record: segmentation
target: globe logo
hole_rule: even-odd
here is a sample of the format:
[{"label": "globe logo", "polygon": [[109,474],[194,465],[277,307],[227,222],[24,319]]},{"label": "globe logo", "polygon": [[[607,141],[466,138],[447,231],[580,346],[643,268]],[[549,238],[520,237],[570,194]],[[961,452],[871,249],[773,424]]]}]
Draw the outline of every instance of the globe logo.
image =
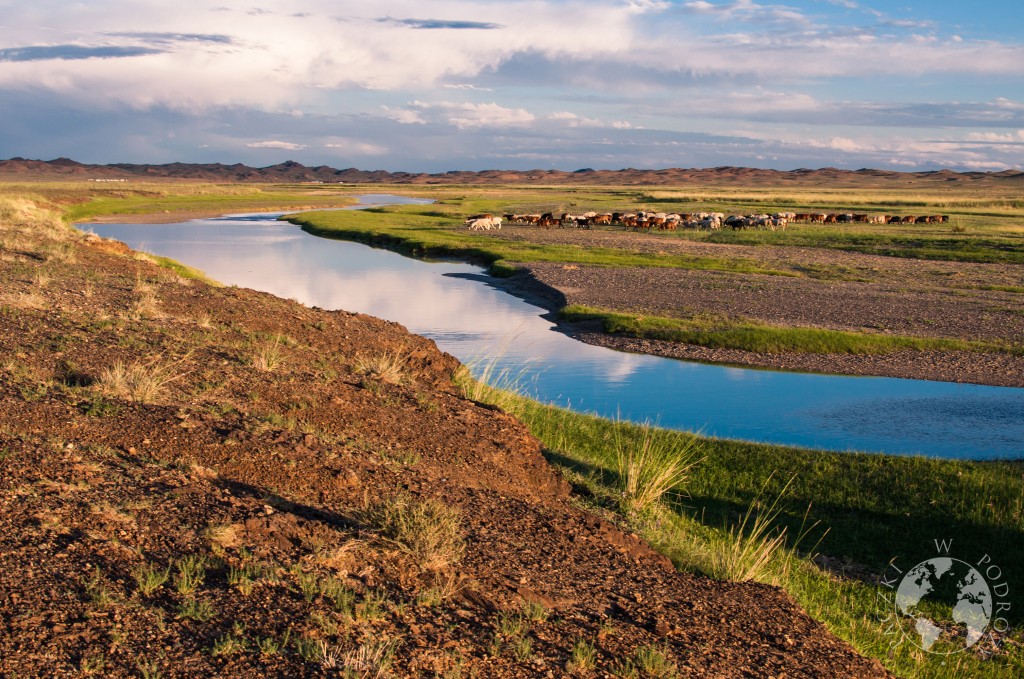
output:
[{"label": "globe logo", "polygon": [[966,650],[982,639],[991,624],[993,611],[993,597],[991,588],[981,573],[969,563],[947,556],[940,556],[921,562],[905,573],[896,588],[894,600],[896,611],[904,617],[901,627],[906,638],[924,651],[946,655]]}]

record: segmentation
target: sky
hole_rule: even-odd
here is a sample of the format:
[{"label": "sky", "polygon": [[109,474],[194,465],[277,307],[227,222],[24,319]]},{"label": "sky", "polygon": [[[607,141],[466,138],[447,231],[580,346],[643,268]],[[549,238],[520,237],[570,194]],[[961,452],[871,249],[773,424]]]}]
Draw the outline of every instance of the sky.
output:
[{"label": "sky", "polygon": [[1017,0],[794,0],[778,3],[737,0],[183,0],[0,0],[0,158],[69,158],[88,163],[239,162],[260,167],[292,159],[307,165],[417,172],[498,169],[596,169],[739,166],[785,169],[818,167],[993,171],[1024,168],[1024,4]]}]

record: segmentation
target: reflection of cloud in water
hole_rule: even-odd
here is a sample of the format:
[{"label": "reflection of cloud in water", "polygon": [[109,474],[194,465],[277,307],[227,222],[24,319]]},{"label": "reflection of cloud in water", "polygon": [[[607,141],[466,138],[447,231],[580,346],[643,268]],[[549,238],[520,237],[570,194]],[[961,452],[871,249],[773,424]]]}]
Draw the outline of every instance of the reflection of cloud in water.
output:
[{"label": "reflection of cloud in water", "polygon": [[728,380],[736,382],[760,382],[762,375],[758,370],[750,369],[745,369],[727,366],[723,366],[723,374]]},{"label": "reflection of cloud in water", "polygon": [[608,384],[622,384],[628,381],[641,366],[644,362],[640,356],[629,354],[623,354],[620,356],[615,356],[617,360],[607,361],[603,369],[601,376]]}]

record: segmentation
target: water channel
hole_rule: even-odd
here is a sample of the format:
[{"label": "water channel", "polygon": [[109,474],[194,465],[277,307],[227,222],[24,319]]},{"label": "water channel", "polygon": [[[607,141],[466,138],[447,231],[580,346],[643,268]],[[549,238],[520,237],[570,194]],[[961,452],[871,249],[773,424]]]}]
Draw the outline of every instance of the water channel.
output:
[{"label": "water channel", "polygon": [[[626,353],[583,344],[556,331],[540,309],[493,287],[481,267],[457,262],[424,262],[360,244],[311,236],[273,214],[234,215],[172,224],[107,224],[84,227],[142,250],[179,260],[224,283],[262,290],[312,306],[361,312],[402,323],[412,332],[431,338],[443,350],[472,365],[496,356],[496,373],[506,369],[532,397],[575,409],[721,437],[819,448],[972,459],[1024,458],[1024,389],[887,378],[831,376],[708,365]],[[362,205],[419,201],[385,194],[362,195]]]}]

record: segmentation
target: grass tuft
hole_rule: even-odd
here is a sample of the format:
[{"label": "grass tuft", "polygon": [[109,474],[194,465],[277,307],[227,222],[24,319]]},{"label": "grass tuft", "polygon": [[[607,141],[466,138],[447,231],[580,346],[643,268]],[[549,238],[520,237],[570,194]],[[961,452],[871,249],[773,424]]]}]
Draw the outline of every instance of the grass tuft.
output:
[{"label": "grass tuft", "polygon": [[421,568],[432,570],[441,570],[460,561],[464,550],[464,543],[459,534],[460,520],[458,511],[435,499],[416,499],[407,495],[399,495],[370,506],[363,513],[364,521],[379,531],[385,539],[412,557]]},{"label": "grass tuft", "polygon": [[357,373],[363,374],[391,384],[401,384],[406,378],[406,366],[408,358],[406,355],[396,352],[385,351],[380,353],[370,354],[360,354],[356,356],[354,368]]},{"label": "grass tuft", "polygon": [[169,384],[184,377],[186,373],[175,372],[181,361],[170,364],[163,364],[158,359],[147,363],[133,363],[129,365],[121,361],[116,362],[100,374],[98,381],[99,387],[112,396],[142,403],[152,403],[160,398]]},{"label": "grass tuft", "polygon": [[678,489],[690,476],[693,469],[700,460],[695,438],[685,439],[678,436],[667,436],[646,422],[642,425],[628,428],[621,426],[614,427],[614,457],[620,492],[620,508],[627,513],[644,511],[658,501],[671,490]]},{"label": "grass tuft", "polygon": [[136,582],[137,588],[140,593],[145,596],[149,596],[166,583],[170,576],[170,567],[161,570],[151,563],[148,562],[133,569],[132,574]]},{"label": "grass tuft", "polygon": [[275,336],[255,346],[249,360],[250,365],[260,372],[271,372],[280,367],[283,361],[283,357],[281,349],[282,341],[281,335],[275,335]]}]

